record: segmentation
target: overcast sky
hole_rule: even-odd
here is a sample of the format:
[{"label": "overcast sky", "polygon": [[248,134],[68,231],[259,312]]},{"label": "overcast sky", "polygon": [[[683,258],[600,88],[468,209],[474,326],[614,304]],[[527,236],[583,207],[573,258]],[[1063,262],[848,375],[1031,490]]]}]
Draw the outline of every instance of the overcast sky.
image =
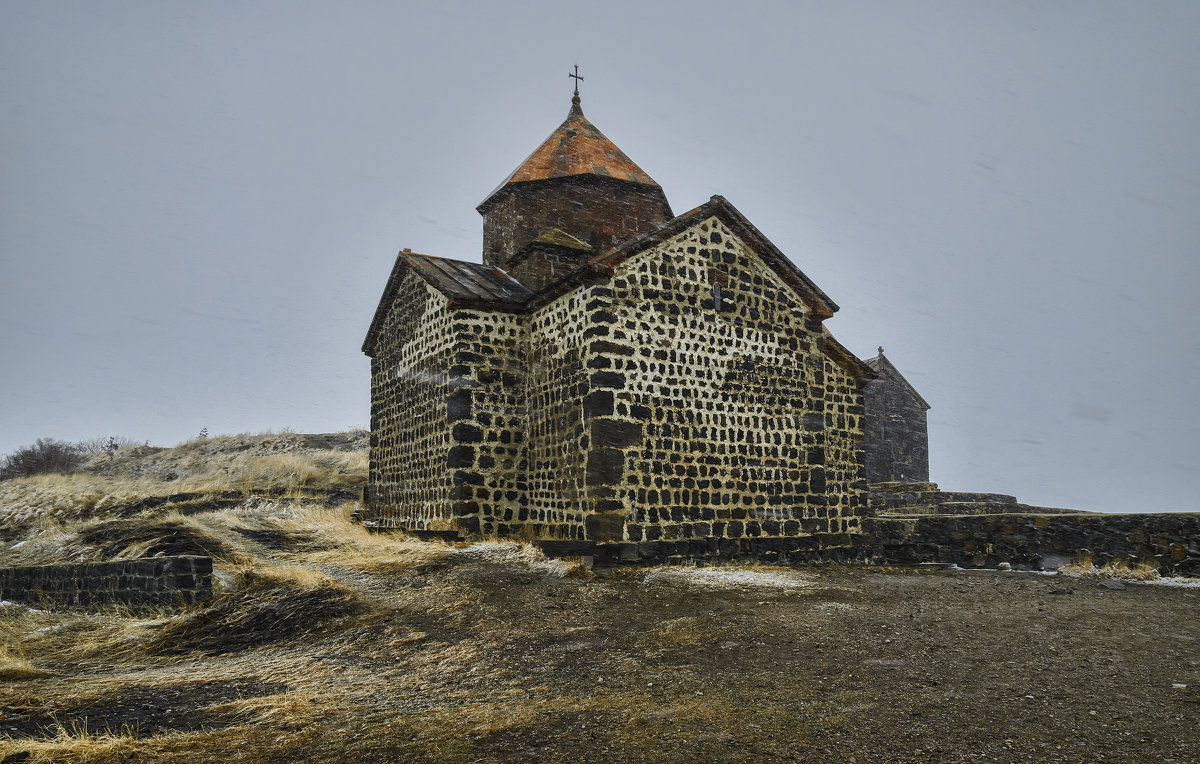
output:
[{"label": "overcast sky", "polygon": [[586,115],[660,184],[678,214],[719,193],[731,201],[843,308],[826,325],[863,358],[880,346],[930,403],[931,477],[945,489],[1011,492],[1025,502],[1111,511],[1199,510],[1200,412],[1193,387],[1200,370],[1200,2],[1180,1],[687,3],[53,2],[0,3],[0,454],[45,436],[73,440],[113,434],[170,446],[198,434],[266,430],[328,431],[369,424],[369,363],[358,350],[399,248],[478,262],[482,227],[474,207],[567,116],[574,63],[579,63]]}]

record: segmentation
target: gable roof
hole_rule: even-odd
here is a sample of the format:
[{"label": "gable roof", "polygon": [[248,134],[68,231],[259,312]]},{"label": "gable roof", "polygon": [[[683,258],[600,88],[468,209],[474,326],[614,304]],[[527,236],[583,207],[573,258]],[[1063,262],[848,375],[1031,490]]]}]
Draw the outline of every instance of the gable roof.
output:
[{"label": "gable roof", "polygon": [[510,184],[520,183],[583,175],[596,175],[660,188],[658,184],[588,120],[583,114],[578,96],[574,96],[567,119],[477,207],[481,212],[498,193]]},{"label": "gable roof", "polygon": [[475,307],[506,312],[520,311],[534,293],[501,269],[492,266],[425,255],[405,250],[399,253],[361,349],[368,355],[372,355],[375,343],[397,291],[407,274],[414,273],[446,297],[452,305]]},{"label": "gable roof", "polygon": [[918,405],[927,410],[931,407],[890,361],[884,356],[882,347],[880,347],[877,357],[865,360],[865,364],[875,371],[879,377],[891,379],[914,398]]},{"label": "gable roof", "polygon": [[[600,254],[588,261],[589,266],[608,272],[626,258],[677,235],[689,227],[711,217],[717,217],[760,256],[766,265],[794,289],[820,319],[829,318],[839,309],[836,303],[830,298],[726,199],[715,194],[709,201],[672,219],[656,229],[629,240],[612,249]],[[554,285],[538,295],[543,294]]]}]

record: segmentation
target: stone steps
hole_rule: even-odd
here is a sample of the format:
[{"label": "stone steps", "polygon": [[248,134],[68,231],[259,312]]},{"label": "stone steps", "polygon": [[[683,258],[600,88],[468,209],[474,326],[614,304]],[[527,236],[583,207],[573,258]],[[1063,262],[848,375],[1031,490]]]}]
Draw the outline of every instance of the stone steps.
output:
[{"label": "stone steps", "polygon": [[1036,511],[1032,508],[1023,509],[1014,496],[996,493],[976,492],[942,491],[934,483],[883,483],[871,485],[870,503],[878,516],[975,515]]}]

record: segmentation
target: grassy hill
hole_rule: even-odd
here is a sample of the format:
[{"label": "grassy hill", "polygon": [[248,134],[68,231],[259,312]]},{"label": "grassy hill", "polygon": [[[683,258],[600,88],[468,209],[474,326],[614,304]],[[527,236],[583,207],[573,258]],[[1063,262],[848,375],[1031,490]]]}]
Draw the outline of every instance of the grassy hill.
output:
[{"label": "grassy hill", "polygon": [[497,541],[448,545],[368,532],[350,520],[366,470],[365,432],[324,435],[278,434],[201,438],[171,449],[129,447],[92,457],[79,472],[0,482],[0,566],[196,553],[214,557],[215,599],[177,612],[75,611],[0,605],[0,761],[342,762],[609,761],[1188,761],[1200,744],[1193,713],[1200,698],[1200,590],[1134,585],[1109,590],[1087,579],[1034,575],[851,568],[786,569],[755,566],[592,571],[578,561],[548,559],[529,545]]}]

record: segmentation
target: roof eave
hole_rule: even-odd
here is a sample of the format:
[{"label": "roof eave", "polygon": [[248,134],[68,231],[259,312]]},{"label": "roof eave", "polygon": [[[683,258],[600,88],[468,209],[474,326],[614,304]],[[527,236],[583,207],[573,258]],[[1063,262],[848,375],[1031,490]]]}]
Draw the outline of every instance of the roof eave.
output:
[{"label": "roof eave", "polygon": [[363,353],[370,357],[374,358],[375,344],[397,290],[404,277],[408,272],[407,262],[403,252],[397,254],[396,260],[390,273],[382,295],[376,309],[361,349]]},{"label": "roof eave", "polygon": [[651,183],[644,183],[614,176],[595,173],[576,173],[532,180],[509,182],[507,180],[491,192],[476,208],[477,212],[482,215],[486,213],[503,199],[506,193],[523,188],[533,188],[542,184],[551,185],[573,180],[583,179],[605,183],[613,183],[642,188],[657,189],[662,196],[667,215],[672,215],[671,210],[661,186],[655,182]]},{"label": "roof eave", "polygon": [[838,341],[826,327],[823,332],[820,339],[820,346],[822,351],[846,371],[856,378],[869,380],[878,378],[877,372],[870,366]]}]

